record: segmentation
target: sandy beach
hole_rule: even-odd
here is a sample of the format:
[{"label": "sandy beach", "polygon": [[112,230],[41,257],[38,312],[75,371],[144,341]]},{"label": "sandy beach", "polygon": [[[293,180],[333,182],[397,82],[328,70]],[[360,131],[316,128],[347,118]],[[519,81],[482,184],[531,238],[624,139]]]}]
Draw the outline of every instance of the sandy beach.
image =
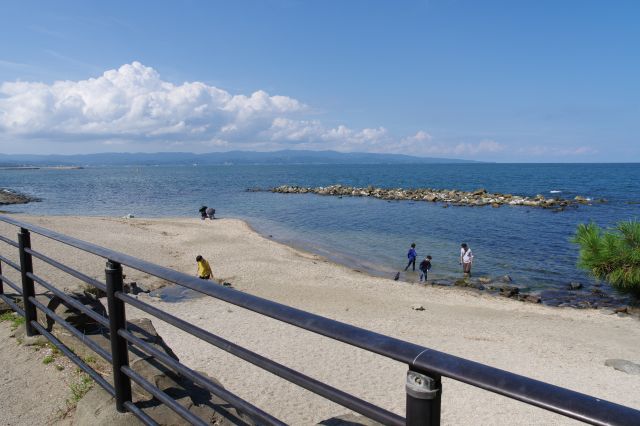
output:
[{"label": "sandy beach", "polygon": [[[604,365],[606,359],[618,358],[640,363],[640,321],[631,317],[620,317],[599,311],[544,307],[456,289],[414,285],[373,277],[264,238],[240,220],[165,219],[13,216],[23,220],[190,274],[196,274],[195,255],[200,254],[210,261],[215,279],[231,282],[235,289],[418,344],[608,400],[640,409],[640,376],[627,374]],[[406,366],[207,297],[168,303],[147,295],[139,295],[142,300],[288,366],[404,416]],[[229,389],[290,424],[310,425],[348,411],[185,334],[154,318],[156,329],[186,365],[216,377]],[[443,425],[578,424],[570,419],[444,378],[443,383]],[[33,248],[103,281],[104,260],[34,235]],[[51,279],[59,288],[76,289],[77,281],[34,260],[36,274]],[[126,278],[144,287],[162,285],[157,279],[125,267]],[[14,238],[17,228],[0,222],[0,234]],[[130,319],[146,315],[128,306],[127,313]],[[414,304],[424,305],[424,312],[411,309]]]}]

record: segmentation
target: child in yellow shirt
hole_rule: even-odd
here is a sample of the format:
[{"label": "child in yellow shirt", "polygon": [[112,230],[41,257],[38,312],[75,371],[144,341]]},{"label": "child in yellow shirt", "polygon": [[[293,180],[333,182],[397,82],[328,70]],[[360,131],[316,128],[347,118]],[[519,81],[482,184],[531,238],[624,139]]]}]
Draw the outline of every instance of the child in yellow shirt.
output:
[{"label": "child in yellow shirt", "polygon": [[211,278],[212,274],[211,268],[207,260],[205,259],[200,255],[199,254],[196,258],[197,264],[197,273],[199,278],[207,280]]}]

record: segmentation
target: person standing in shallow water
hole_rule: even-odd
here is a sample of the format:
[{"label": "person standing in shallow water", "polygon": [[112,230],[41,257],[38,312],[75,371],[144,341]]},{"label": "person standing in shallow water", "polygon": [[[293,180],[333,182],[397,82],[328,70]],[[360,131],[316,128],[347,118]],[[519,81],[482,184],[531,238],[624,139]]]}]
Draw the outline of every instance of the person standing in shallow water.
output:
[{"label": "person standing in shallow water", "polygon": [[473,260],[473,254],[471,250],[466,243],[461,243],[460,259],[460,263],[463,267],[463,271],[465,275],[469,275],[471,271],[471,268]]},{"label": "person standing in shallow water", "polygon": [[428,273],[431,268],[431,264],[432,256],[429,255],[424,258],[424,260],[420,263],[419,268],[421,272],[420,271],[420,276],[419,281],[422,282],[424,281],[426,284],[428,277]]},{"label": "person standing in shallow water", "polygon": [[412,266],[412,270],[415,271],[415,267],[417,254],[415,249],[416,245],[415,243],[412,243],[409,250],[407,254],[408,259],[408,263],[404,270],[408,270],[409,266],[413,265]]}]

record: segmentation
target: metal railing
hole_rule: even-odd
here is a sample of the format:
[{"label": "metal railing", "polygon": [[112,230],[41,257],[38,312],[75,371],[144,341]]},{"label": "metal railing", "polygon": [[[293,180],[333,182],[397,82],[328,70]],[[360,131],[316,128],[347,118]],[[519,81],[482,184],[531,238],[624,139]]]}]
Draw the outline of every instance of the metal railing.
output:
[{"label": "metal railing", "polygon": [[[5,216],[0,216],[0,221],[19,227],[18,243],[0,235],[0,241],[18,249],[20,265],[0,254],[0,298],[19,314],[25,317],[27,335],[42,334],[116,399],[116,407],[119,412],[129,411],[147,425],[159,424],[132,402],[131,385],[132,380],[191,424],[202,425],[207,424],[129,367],[129,347],[137,348],[225,401],[231,406],[250,417],[258,424],[281,425],[285,423],[239,397],[137,337],[128,330],[125,306],[129,304],[202,340],[316,394],[385,425],[440,425],[442,386],[441,377],[446,377],[594,425],[640,425],[640,411],[607,401],[458,357],[330,319],[218,285],[212,285],[197,278],[118,252]],[[397,361],[407,365],[406,388],[406,418],[321,382],[231,342],[124,293],[122,265],[129,267],[266,316]],[[87,315],[109,331],[111,353],[88,339],[80,340],[113,366],[112,385],[37,321],[36,308],[77,337],[83,334],[35,298],[34,283],[37,283],[75,309]],[[32,249],[30,236],[31,232],[106,259],[105,284]],[[33,257],[107,293],[108,314],[99,313],[59,290],[33,271]],[[20,271],[21,286],[14,283],[1,272],[3,264]],[[24,310],[19,307],[14,298],[4,292],[5,283],[23,300]]]}]

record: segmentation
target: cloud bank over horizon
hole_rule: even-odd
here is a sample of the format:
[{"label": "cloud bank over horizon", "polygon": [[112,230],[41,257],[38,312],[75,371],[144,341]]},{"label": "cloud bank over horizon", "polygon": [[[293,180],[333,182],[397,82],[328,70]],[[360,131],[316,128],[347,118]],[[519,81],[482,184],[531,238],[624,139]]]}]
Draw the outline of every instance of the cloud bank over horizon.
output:
[{"label": "cloud bank over horizon", "polygon": [[163,80],[157,71],[137,61],[105,72],[99,77],[76,81],[57,81],[51,84],[19,81],[1,83],[0,88],[0,134],[18,143],[27,143],[33,140],[46,140],[94,143],[98,151],[101,145],[117,145],[124,149],[129,144],[153,143],[157,147],[159,143],[171,147],[190,148],[196,151],[242,149],[268,150],[289,148],[318,150],[329,149],[347,152],[410,152],[416,155],[471,155],[501,151],[503,146],[493,141],[449,145],[435,142],[430,134],[422,130],[412,135],[399,137],[391,134],[385,127],[355,129],[344,125],[328,128],[320,120],[308,118],[314,115],[310,107],[298,100],[287,96],[271,95],[262,89],[250,94],[232,94],[225,90],[200,82],[186,82],[180,85]]},{"label": "cloud bank over horizon", "polygon": [[[454,156],[462,158],[486,158],[505,153],[507,146],[490,139],[454,143],[438,140],[424,129],[405,136],[393,135],[383,126],[356,129],[343,124],[333,127],[325,125],[309,105],[289,96],[271,95],[262,89],[249,94],[232,94],[225,90],[200,82],[187,82],[178,85],[164,80],[156,70],[137,61],[105,72],[100,77],[74,81],[56,81],[50,84],[21,81],[0,83],[0,141],[18,153],[36,140],[43,151],[56,142],[58,148],[72,143],[94,152],[117,149],[156,150],[190,150],[195,152],[241,150],[265,151],[284,149],[334,150],[345,152],[399,153],[423,156]],[[561,155],[577,155],[593,152],[587,147],[580,147],[573,151],[554,152]],[[532,147],[530,154],[554,154],[553,150],[542,147]]]}]

